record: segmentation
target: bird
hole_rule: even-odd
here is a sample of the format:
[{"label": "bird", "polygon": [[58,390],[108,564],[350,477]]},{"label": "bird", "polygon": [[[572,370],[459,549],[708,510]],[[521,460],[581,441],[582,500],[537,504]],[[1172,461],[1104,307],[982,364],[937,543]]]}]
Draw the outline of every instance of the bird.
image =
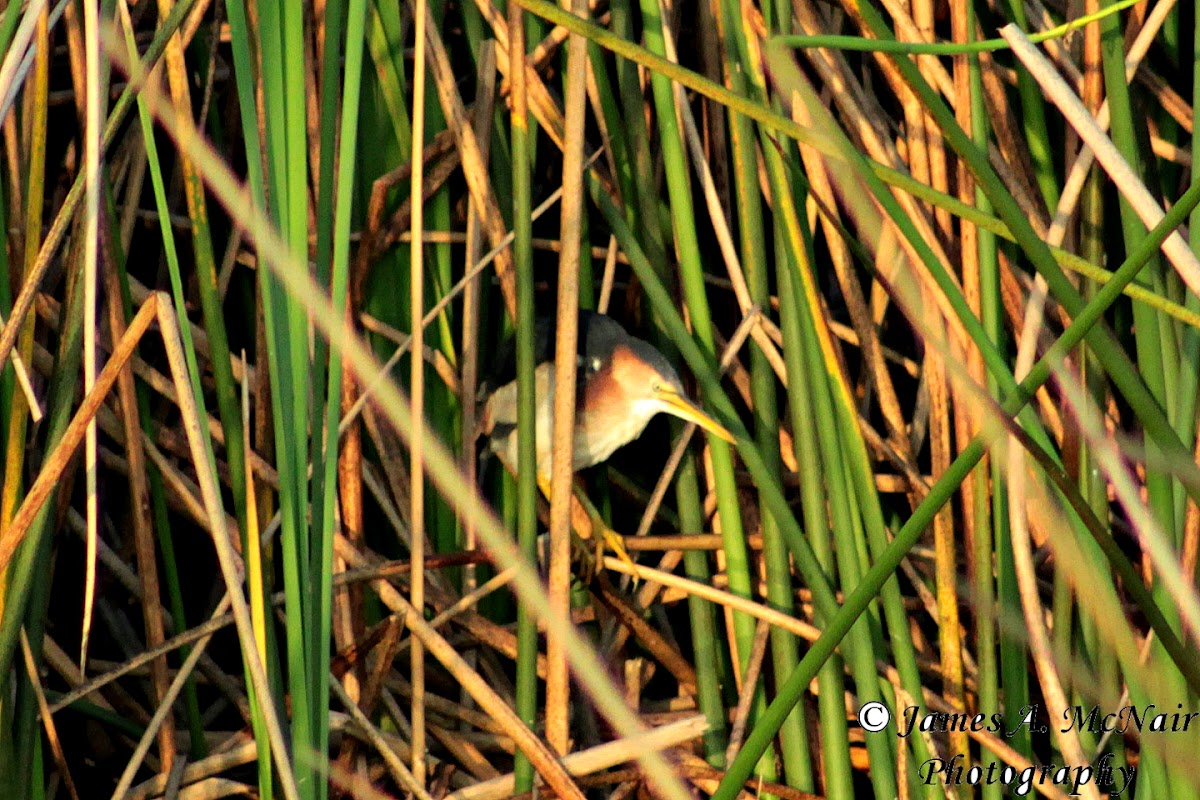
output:
[{"label": "bird", "polygon": [[[695,424],[723,440],[734,444],[734,436],[688,396],[675,369],[660,351],[647,342],[631,335],[613,317],[580,309],[578,323],[576,414],[573,447],[573,472],[604,462],[619,448],[638,438],[654,415],[666,413]],[[535,442],[537,481],[544,494],[549,497],[555,383],[554,364],[555,318],[542,316],[535,321]],[[501,365],[491,385],[498,386],[485,399],[477,433],[487,437],[489,447],[510,472],[516,475],[518,401],[513,352],[501,352]],[[623,560],[628,560],[618,536],[602,526],[603,537]],[[588,509],[594,523],[601,523],[593,508]]]},{"label": "bird", "polygon": [[[653,417],[664,412],[693,423],[731,444],[736,441],[730,432],[689,398],[675,369],[661,352],[647,342],[629,334],[617,321],[606,315],[580,309],[578,331],[576,413],[572,467],[576,471],[604,462],[620,447],[638,438]],[[539,317],[535,324],[535,372],[536,464],[539,479],[550,477],[555,378],[553,317]],[[480,424],[481,433],[488,437],[491,450],[507,465],[517,464],[517,381],[511,378],[492,391],[485,401]],[[501,380],[510,376],[507,362],[500,371]]]}]

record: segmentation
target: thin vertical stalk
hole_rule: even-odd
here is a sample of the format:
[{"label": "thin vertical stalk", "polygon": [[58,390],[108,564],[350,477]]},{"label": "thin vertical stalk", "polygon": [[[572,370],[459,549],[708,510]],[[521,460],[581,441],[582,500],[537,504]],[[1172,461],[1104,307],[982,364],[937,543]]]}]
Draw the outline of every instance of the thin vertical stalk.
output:
[{"label": "thin vertical stalk", "polygon": [[[957,711],[966,712],[966,703],[958,589],[959,545],[952,508],[945,508],[935,518],[933,526],[935,561],[935,583],[937,602],[939,652],[943,683],[943,694]],[[950,389],[945,359],[937,348],[926,348],[924,373],[930,400],[929,431],[931,472],[935,475],[941,474],[951,462]],[[949,734],[948,758],[961,754],[964,769],[970,769],[970,746],[966,730]],[[968,413],[966,409],[959,408],[957,413]]]},{"label": "thin vertical stalk", "polygon": [[[157,537],[162,558],[172,619],[178,632],[187,628],[186,616],[175,551],[167,516],[165,491],[160,471],[151,463],[145,463]],[[178,308],[184,308],[178,259],[161,165],[153,135],[153,123],[145,103],[139,98],[138,105],[140,128],[147,166],[150,176],[159,220],[163,251],[174,285],[178,285],[179,291],[175,298]],[[184,687],[184,700],[191,738],[191,754],[193,758],[203,756],[206,752],[195,681],[190,677]],[[134,311],[129,290],[125,253],[120,253],[116,260],[121,290],[122,322],[127,324]],[[138,385],[137,390],[138,416],[144,434],[154,431],[146,386]],[[137,52],[127,4],[120,1],[118,9],[131,59]],[[183,331],[185,350],[189,355],[189,367],[194,368],[195,359],[189,330]],[[186,660],[191,647],[183,647],[179,655]],[[256,726],[255,731],[265,743],[265,731]],[[114,249],[121,248],[120,239],[113,235]],[[269,762],[269,753],[264,750],[263,759]],[[156,638],[148,635],[148,645]],[[131,453],[136,445],[130,443]],[[255,717],[256,724],[261,718]]]},{"label": "thin vertical stalk", "polygon": [[[803,457],[805,468],[799,477],[805,527],[812,538],[828,527],[826,490],[821,476],[825,474],[824,460],[819,447],[813,422],[815,416],[810,397],[811,388],[808,382],[799,304],[790,269],[778,269],[781,330],[783,337],[783,355],[787,363],[789,409],[793,432],[793,446],[798,459]],[[831,791],[845,783],[848,752],[832,737],[847,738],[844,715],[826,714],[826,701],[821,707],[822,731],[822,746],[821,755],[824,760],[825,794],[832,796]],[[840,696],[844,682],[841,658],[830,659],[818,675],[821,696],[828,694]],[[826,720],[835,721],[842,730],[831,730]],[[829,570],[829,557],[827,551],[822,566]],[[814,778],[809,775],[810,790],[815,790]],[[788,773],[789,781],[795,781],[799,777]]]},{"label": "thin vertical stalk", "polygon": [[[307,627],[313,633],[307,651],[308,690],[312,695],[312,753],[319,770],[324,768],[328,744],[328,656],[333,624],[333,605],[331,587],[334,569],[332,551],[337,443],[337,425],[341,383],[326,340],[314,336],[308,376],[311,389],[312,419],[307,460],[311,466],[310,513],[307,542],[309,563],[313,565]],[[323,288],[328,286],[335,303],[345,306],[346,264],[342,261],[340,275],[333,261],[335,166],[345,168],[335,154],[339,125],[338,108],[341,97],[339,77],[346,3],[326,3],[322,13],[313,13],[314,62],[319,60],[319,72],[311,78],[318,101],[317,147],[308,151],[314,157],[315,231],[314,263],[316,279]],[[361,47],[362,35],[350,42]],[[345,513],[352,516],[353,510],[346,507]]]},{"label": "thin vertical stalk", "polygon": [[[410,280],[411,358],[410,388],[412,427],[417,431],[424,423],[424,284],[423,223],[424,145],[426,65],[425,59],[427,14],[426,0],[415,0],[415,39],[412,130],[413,141],[412,178],[410,184],[411,211]],[[411,558],[410,601],[414,609],[424,609],[425,514],[423,448],[422,437],[416,437],[410,445],[410,490]],[[426,761],[424,647],[414,639],[410,651],[412,698],[411,718],[412,732],[412,770],[414,781],[423,789],[426,782]]]},{"label": "thin vertical stalk", "polygon": [[[457,519],[443,497],[435,493],[427,496],[426,526],[426,543],[435,553],[457,548]],[[433,415],[428,421],[443,441],[453,441],[458,435],[458,421],[461,417],[459,398],[440,380],[426,386],[425,408],[447,408],[450,413]],[[427,255],[424,267],[430,286],[422,292],[428,297],[431,289],[434,296],[443,294],[454,281],[452,277],[453,265],[451,249],[449,243],[434,243],[426,249]],[[449,231],[456,221],[452,214],[452,197],[449,185],[443,184],[427,202],[425,225],[428,230]],[[446,305],[437,316],[436,333],[426,338],[432,348],[438,348],[451,365],[458,367],[458,357],[452,332],[452,308]],[[447,114],[455,114],[453,108],[445,109],[436,101],[427,103],[424,125],[427,140],[446,129],[448,124]],[[447,5],[444,0],[427,0],[427,31],[435,36],[439,32],[433,21],[445,19]],[[454,120],[453,124],[463,129],[471,129],[464,110],[461,118]],[[475,173],[474,167],[465,170],[468,175]],[[486,175],[486,170],[480,170],[479,174]]]},{"label": "thin vertical stalk", "polygon": [[[30,526],[28,533],[7,569],[10,580],[4,614],[0,621],[0,671],[6,674],[11,663],[22,624],[26,627],[36,662],[41,661],[50,583],[40,577],[49,574],[55,487]],[[55,364],[56,370],[50,386],[47,422],[47,452],[52,452],[62,441],[71,422],[76,390],[76,380],[82,357],[82,302],[81,271],[72,271],[65,307],[69,309]],[[24,766],[40,751],[41,737],[36,722],[36,703],[28,684],[20,684],[16,703],[5,703],[6,707],[14,707],[11,742],[4,756],[15,756],[15,763],[4,763],[1,777],[16,797],[25,797],[27,791],[40,788],[40,770],[30,773]]]},{"label": "thin vertical stalk", "polygon": [[[477,276],[468,281],[463,293],[461,361],[461,376],[463,416],[462,471],[472,486],[478,485],[475,432],[477,425],[476,395],[479,383],[479,362],[481,338],[481,278]],[[477,54],[477,92],[473,123],[476,136],[480,143],[483,166],[487,169],[491,151],[490,145],[493,120],[496,73],[496,48],[494,39],[480,44]],[[468,205],[465,268],[471,270],[483,255],[484,234],[480,210],[471,199]],[[477,535],[473,518],[463,521],[463,549],[474,550],[477,546]],[[463,594],[473,591],[477,584],[475,564],[464,568]]]},{"label": "thin vertical stalk", "polygon": [[[96,339],[100,335],[97,327],[98,249],[100,198],[100,142],[101,128],[98,0],[84,0],[85,78],[86,82],[84,156],[86,181],[83,212],[84,326],[84,391],[89,393],[95,386],[97,367]],[[94,596],[99,521],[97,428],[94,419],[88,425],[85,437],[85,477],[87,544],[83,627],[81,636],[80,659],[81,670],[85,670]]]},{"label": "thin vertical stalk", "polygon": [[[534,309],[532,262],[530,143],[524,61],[526,50],[524,13],[516,3],[509,3],[507,18],[509,39],[509,76],[511,83],[511,129],[513,208],[513,257],[517,288],[516,357],[518,398],[517,538],[520,551],[531,563],[536,561],[537,549],[535,416]],[[518,607],[517,626],[518,651],[516,685],[516,711],[524,723],[532,728],[536,725],[538,703],[536,666],[538,647],[536,619],[523,604]],[[515,788],[516,793],[531,791],[535,772],[528,759],[519,753],[514,762]]]},{"label": "thin vertical stalk", "polygon": [[[1082,192],[1078,244],[1081,254],[1093,263],[1103,263],[1108,246],[1104,232],[1105,207],[1104,188],[1106,181],[1099,166],[1093,163]],[[1080,630],[1082,645],[1095,654],[1096,669],[1099,676],[1100,696],[1110,698],[1121,694],[1118,662],[1114,653],[1101,645],[1101,633],[1093,615],[1080,615]],[[1100,25],[1087,26],[1084,32],[1082,68],[1085,76],[1081,96],[1088,110],[1095,115],[1099,113],[1103,103],[1104,91]],[[1110,512],[1107,483],[1094,463],[1090,448],[1085,441],[1080,448],[1079,471],[1080,492],[1087,498],[1093,510],[1101,520],[1107,521]],[[1103,379],[1102,368],[1093,354],[1089,353],[1081,360],[1081,371],[1088,384],[1096,409],[1107,406],[1108,389]],[[1089,280],[1082,287],[1084,297],[1090,301],[1100,288],[1097,282]],[[1123,742],[1117,737],[1111,737],[1110,747],[1119,757]],[[1091,13],[1099,9],[1099,0],[1086,0],[1084,11]],[[1190,295],[1187,299],[1190,306],[1200,309],[1200,299]],[[1183,508],[1177,505],[1177,510],[1182,518]],[[1200,352],[1192,361],[1200,361]],[[1193,334],[1192,341],[1200,342]],[[1185,334],[1185,348],[1189,337]]]},{"label": "thin vertical stalk", "polygon": [[[138,97],[139,116],[159,219],[165,257],[172,286],[173,300],[181,319],[186,310],[183,275],[181,270],[170,219],[167,191],[161,170],[150,112],[143,98]],[[262,698],[256,697],[252,684],[248,684],[252,728],[259,746],[259,777],[261,790],[270,791],[272,778],[269,743],[261,707]],[[205,401],[199,378],[200,373],[191,336],[190,326],[184,326],[180,332],[192,382],[191,390],[198,408],[205,414]],[[122,2],[120,6],[127,47],[132,58],[136,53],[136,45],[127,6]],[[183,625],[182,603],[173,603],[176,625]],[[194,697],[194,681],[189,680],[187,694],[188,699]],[[165,528],[159,534],[165,533],[170,533]],[[164,560],[168,551],[164,547]]]},{"label": "thin vertical stalk", "polygon": [[[323,425],[313,425],[324,429],[320,447],[313,452],[314,471],[322,461],[325,484],[314,479],[313,490],[314,503],[313,562],[319,564],[316,580],[320,583],[314,610],[317,617],[318,633],[311,649],[315,725],[314,744],[323,771],[329,736],[329,717],[324,699],[329,691],[329,642],[331,637],[334,510],[334,498],[341,388],[343,383],[342,342],[336,335],[331,347],[316,350],[328,353],[328,370]],[[346,307],[349,288],[352,209],[357,161],[357,137],[365,41],[366,0],[351,0],[346,9],[345,30],[344,74],[342,79],[340,128],[336,137],[337,147],[336,170],[324,172],[325,158],[332,160],[332,152],[322,155],[322,170],[329,181],[332,209],[330,290],[334,308]],[[341,25],[329,25],[326,32],[326,63],[334,65],[327,69],[326,96],[337,95],[330,82],[336,82],[341,36]],[[327,136],[329,152],[333,150],[333,136]],[[328,100],[325,106],[336,108],[334,100]],[[343,327],[339,332],[343,338],[349,332]],[[340,16],[328,6],[335,19]]]},{"label": "thin vertical stalk", "polygon": [[[276,447],[275,458],[280,479],[281,549],[286,621],[284,630],[288,688],[292,706],[291,738],[293,751],[307,755],[314,751],[314,712],[309,681],[311,641],[319,631],[310,615],[315,591],[309,546],[307,457],[310,406],[307,316],[302,307],[287,296],[268,268],[259,270],[269,364],[271,408]],[[253,145],[261,140],[265,179],[265,196],[283,236],[295,258],[307,255],[307,219],[305,215],[307,149],[304,110],[305,100],[303,14],[286,13],[284,1],[258,3],[257,48],[260,86],[250,82],[238,89],[249,96],[250,114],[245,123],[259,123],[246,136],[248,161],[256,156]],[[305,798],[315,798],[320,790],[309,757],[296,759],[296,783]],[[238,31],[246,36],[240,46],[251,47],[251,30]],[[260,90],[262,101],[261,119],[254,100]],[[231,33],[235,14],[230,11]]]},{"label": "thin vertical stalk", "polygon": [[211,534],[225,582],[250,679],[262,703],[265,726],[271,741],[272,758],[279,772],[282,792],[288,800],[299,800],[299,795],[289,756],[283,744],[283,733],[278,715],[270,699],[264,666],[253,645],[254,637],[249,608],[239,586],[230,537],[221,503],[211,442],[207,430],[201,427],[198,410],[188,386],[186,362],[178,320],[171,305],[167,304],[163,295],[152,295],[149,303],[162,296],[155,308],[177,394],[190,454],[195,465],[202,498],[211,528]]},{"label": "thin vertical stalk", "polygon": [[[725,705],[721,693],[721,666],[722,650],[717,644],[722,640],[717,631],[714,604],[689,593],[688,600],[689,623],[693,641],[693,663],[696,669],[698,705],[709,725],[704,737],[704,748],[708,763],[718,768],[724,768],[727,742]],[[694,461],[686,458],[675,481],[681,532],[699,531],[701,527]],[[689,579],[707,584],[711,581],[711,570],[707,556],[703,551],[689,550],[683,556],[685,573]]]},{"label": "thin vertical stalk", "polygon": [[[1125,56],[1120,19],[1111,14],[1101,21],[1101,48],[1107,100],[1109,104],[1112,142],[1137,175],[1144,175],[1144,168],[1137,142],[1136,124],[1125,74]],[[1164,361],[1164,341],[1160,332],[1158,316],[1143,304],[1134,304],[1133,308],[1138,370],[1150,395],[1167,409],[1167,377]],[[1157,470],[1150,470],[1146,477],[1147,489],[1153,505],[1165,529],[1178,536],[1179,529],[1173,524],[1174,509],[1169,479]],[[1130,204],[1122,196],[1119,202],[1122,229],[1127,250],[1146,234],[1146,228]],[[1163,285],[1163,266],[1161,258],[1156,257],[1149,263],[1147,279],[1157,288]],[[1160,451],[1158,445],[1148,441],[1149,459]]]},{"label": "thin vertical stalk", "polygon": [[[552,612],[568,620],[570,611],[571,510],[575,427],[579,292],[581,250],[583,155],[586,114],[586,77],[587,43],[583,36],[573,34],[568,38],[565,133],[563,155],[560,237],[561,241],[558,276],[554,378],[549,575],[549,594]],[[569,738],[569,679],[563,644],[557,636],[547,636],[546,738],[552,750],[563,756],[567,753]],[[571,13],[583,17],[587,15],[587,0],[572,0]]]},{"label": "thin vertical stalk", "polygon": [[[294,751],[307,755],[315,751],[307,672],[310,665],[304,641],[319,632],[305,618],[309,571],[302,566],[308,562],[306,493],[307,395],[294,387],[307,370],[298,359],[307,356],[307,340],[283,290],[269,269],[259,269],[258,280],[267,357],[257,368],[266,369],[269,380],[270,411],[276,448],[275,460],[280,480],[281,547],[286,619],[284,635],[292,715],[291,735]],[[289,196],[284,165],[288,164],[285,105],[301,103],[295,92],[290,98],[284,81],[282,27],[277,6],[273,1],[256,4],[257,25],[253,27],[242,0],[231,0],[227,5],[250,192],[263,205],[269,204],[273,218],[287,232],[293,227],[283,210]],[[312,779],[310,758],[302,757],[296,760],[296,783],[306,798],[316,797],[323,782]],[[259,787],[269,787],[272,775],[267,750],[259,748]],[[291,161],[307,162],[302,146]],[[256,97],[260,89],[263,104],[261,118]],[[294,44],[295,51],[302,52],[302,39]],[[269,654],[269,663],[279,661],[277,654]],[[234,480],[244,492],[245,480]],[[258,698],[263,705],[269,698]]]},{"label": "thin vertical stalk", "polygon": [[[977,704],[979,709],[1000,708],[1000,676],[996,645],[996,587],[992,563],[1004,570],[1004,562],[993,549],[1006,530],[1007,516],[1002,505],[1007,495],[1003,488],[1003,475],[1000,465],[985,458],[985,468],[974,473],[975,502],[973,603],[978,695]],[[1002,347],[1004,333],[996,236],[988,230],[973,226],[977,254],[980,318],[986,333],[998,348]],[[969,115],[971,136],[977,147],[986,148],[990,133],[990,122],[986,106],[979,54],[969,54],[967,58],[969,74]],[[975,41],[977,17],[974,0],[963,0],[965,8],[965,42]],[[989,214],[992,206],[981,188],[970,180],[974,206]],[[999,800],[1003,791],[999,785],[983,787],[982,800]],[[1023,660],[1023,645],[1010,638],[1001,652],[1018,652],[1013,660]],[[989,395],[999,400],[999,388],[996,378],[990,374],[984,376]],[[1023,697],[1021,686],[1007,691],[1009,697]],[[983,747],[980,761],[988,759],[992,752]],[[1020,680],[1027,680],[1027,672],[1023,671]],[[991,497],[987,497],[990,475]],[[1015,722],[1010,711],[1009,722]]]}]

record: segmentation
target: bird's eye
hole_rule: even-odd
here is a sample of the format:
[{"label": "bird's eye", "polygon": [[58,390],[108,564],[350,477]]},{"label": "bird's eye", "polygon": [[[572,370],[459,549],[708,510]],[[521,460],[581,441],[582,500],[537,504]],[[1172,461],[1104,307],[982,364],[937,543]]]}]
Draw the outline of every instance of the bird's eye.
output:
[{"label": "bird's eye", "polygon": [[662,382],[656,379],[651,382],[651,390],[656,393],[661,392],[663,388]]}]

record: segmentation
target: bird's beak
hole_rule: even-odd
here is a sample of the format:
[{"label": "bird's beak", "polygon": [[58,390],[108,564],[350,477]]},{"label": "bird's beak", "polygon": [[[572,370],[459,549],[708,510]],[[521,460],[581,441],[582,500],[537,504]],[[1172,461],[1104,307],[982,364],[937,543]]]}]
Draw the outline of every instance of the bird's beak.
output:
[{"label": "bird's beak", "polygon": [[664,411],[684,420],[692,422],[712,434],[732,444],[737,442],[730,432],[684,395],[672,392],[663,396]]}]

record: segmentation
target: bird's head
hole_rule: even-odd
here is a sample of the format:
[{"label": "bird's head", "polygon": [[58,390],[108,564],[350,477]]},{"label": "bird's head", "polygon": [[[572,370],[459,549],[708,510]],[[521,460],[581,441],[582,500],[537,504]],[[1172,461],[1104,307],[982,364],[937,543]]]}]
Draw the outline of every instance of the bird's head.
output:
[{"label": "bird's head", "polygon": [[631,415],[648,418],[657,413],[666,413],[690,422],[728,442],[734,443],[735,439],[729,431],[709,415],[687,396],[677,372],[660,352],[644,341],[630,337],[612,351],[612,384],[610,390],[615,390],[622,396],[617,408],[624,406]]}]

